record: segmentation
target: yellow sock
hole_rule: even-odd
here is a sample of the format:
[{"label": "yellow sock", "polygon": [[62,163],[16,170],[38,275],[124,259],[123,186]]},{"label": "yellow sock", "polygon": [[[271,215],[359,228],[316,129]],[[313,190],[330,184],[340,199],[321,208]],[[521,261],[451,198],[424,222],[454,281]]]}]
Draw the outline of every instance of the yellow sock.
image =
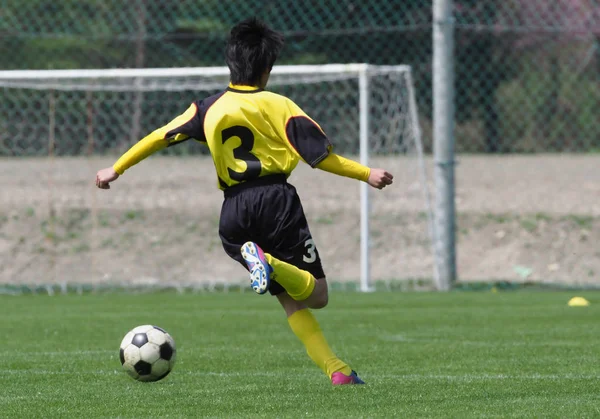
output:
[{"label": "yellow sock", "polygon": [[315,285],[315,279],[313,275],[292,265],[277,259],[269,254],[265,254],[266,259],[273,269],[274,274],[273,278],[282,286],[293,299],[299,301],[304,300],[310,296],[314,289]]},{"label": "yellow sock", "polygon": [[336,356],[328,345],[317,321],[311,312],[307,309],[302,309],[294,313],[288,317],[288,321],[291,328],[294,333],[302,342],[306,348],[307,352],[310,357],[323,371],[330,378],[333,373],[339,371],[347,375],[351,375],[351,368]]}]

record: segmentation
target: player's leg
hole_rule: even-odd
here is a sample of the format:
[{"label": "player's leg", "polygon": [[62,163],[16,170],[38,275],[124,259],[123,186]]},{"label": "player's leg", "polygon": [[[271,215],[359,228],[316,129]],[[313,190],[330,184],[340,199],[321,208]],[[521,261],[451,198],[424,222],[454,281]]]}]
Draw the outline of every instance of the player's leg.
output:
[{"label": "player's leg", "polygon": [[[289,296],[298,301],[304,302],[308,307],[317,309],[325,307],[328,302],[328,285],[321,267],[320,260],[316,259],[312,262],[316,265],[307,269],[302,269],[294,264],[286,262],[270,254],[266,254],[266,259],[273,272],[273,279],[277,281],[286,291]],[[321,277],[322,280],[316,279]]]},{"label": "player's leg", "polygon": [[249,241],[244,244],[241,248],[241,254],[245,262],[250,273],[251,283],[251,287],[259,294],[264,294],[271,286],[271,280],[277,280],[276,286],[281,286],[294,300],[301,301],[310,308],[317,309],[325,307],[328,302],[328,290],[327,281],[322,274],[322,279],[317,280],[314,275],[310,272],[276,258],[270,254],[264,252],[262,248],[255,242]]},{"label": "player's leg", "polygon": [[[258,293],[263,293],[268,289],[271,294],[277,296],[287,315],[291,329],[304,344],[310,357],[328,374],[334,385],[363,383],[342,360],[338,359],[329,347],[314,316],[309,312],[308,307],[321,308],[327,304],[328,296],[327,281],[298,198],[293,187],[275,187],[254,192],[248,196],[244,194],[226,200],[222,209],[219,232],[225,250],[229,256],[245,265],[249,270],[253,287]],[[267,207],[270,213],[259,214],[254,221],[247,221],[249,215],[257,212],[245,210],[255,202],[259,202],[262,209],[264,201],[273,203]],[[252,240],[258,240],[279,257],[264,253],[257,243]],[[282,228],[278,223],[285,219],[287,230],[298,234],[281,234]],[[245,239],[250,241],[242,245],[236,244]],[[273,280],[270,279],[273,270],[275,274]]]},{"label": "player's leg", "polygon": [[[314,284],[311,294],[304,300],[300,300],[296,297],[292,297],[279,282],[285,283],[286,277],[282,276],[280,270],[277,281],[273,280],[268,281],[269,292],[277,297],[287,316],[289,325],[293,332],[304,345],[309,356],[323,371],[331,380],[333,385],[360,384],[365,384],[349,366],[335,355],[329,346],[316,319],[309,310],[309,308],[322,308],[327,304],[328,294],[327,282],[324,276],[319,279],[313,279]],[[273,268],[266,262],[265,254],[260,247],[252,242],[242,245],[242,255],[251,274],[251,280],[256,287],[260,287],[268,277]],[[292,265],[285,263],[296,269],[286,268],[300,277],[306,277],[305,273],[311,274]],[[262,269],[255,267],[262,264]],[[297,285],[298,279],[292,284]],[[270,257],[271,261],[275,258]]]},{"label": "player's leg", "polygon": [[[354,384],[364,384],[345,362],[338,358],[329,346],[316,319],[310,311],[308,306],[305,302],[295,300],[284,291],[276,295],[286,313],[289,325],[294,333],[304,345],[309,356],[322,370],[332,381],[333,385]],[[326,279],[317,279],[317,284]]]}]

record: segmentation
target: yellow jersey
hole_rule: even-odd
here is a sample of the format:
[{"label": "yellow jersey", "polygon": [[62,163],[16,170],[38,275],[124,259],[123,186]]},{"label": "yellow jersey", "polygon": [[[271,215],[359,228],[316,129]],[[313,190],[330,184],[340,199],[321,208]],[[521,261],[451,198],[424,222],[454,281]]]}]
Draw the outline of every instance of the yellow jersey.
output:
[{"label": "yellow jersey", "polygon": [[[134,146],[115,163],[114,168],[117,173],[121,174],[127,169],[157,150],[191,139],[205,143],[208,147],[215,165],[220,189],[226,189],[231,186],[260,177],[273,174],[290,174],[301,159],[314,168],[331,153],[331,143],[319,125],[289,98],[256,87],[230,85],[226,90],[203,100],[193,102],[188,110],[163,127],[156,130]],[[361,178],[366,177],[363,169]]]}]

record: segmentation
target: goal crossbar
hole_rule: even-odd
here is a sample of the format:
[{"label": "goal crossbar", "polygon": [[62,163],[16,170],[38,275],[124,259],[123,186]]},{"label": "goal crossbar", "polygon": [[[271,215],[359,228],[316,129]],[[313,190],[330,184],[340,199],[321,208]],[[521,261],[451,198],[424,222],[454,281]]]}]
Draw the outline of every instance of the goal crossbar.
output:
[{"label": "goal crossbar", "polygon": [[[9,80],[60,79],[91,79],[114,78],[143,78],[213,76],[229,76],[229,67],[195,67],[173,68],[151,68],[95,69],[57,70],[6,70],[0,71],[0,79]],[[337,73],[358,74],[372,70],[379,72],[410,72],[410,66],[406,65],[384,66],[374,66],[367,64],[362,63],[358,64],[336,64],[314,65],[288,65],[273,67],[272,74],[279,75],[308,74],[330,74]]]}]

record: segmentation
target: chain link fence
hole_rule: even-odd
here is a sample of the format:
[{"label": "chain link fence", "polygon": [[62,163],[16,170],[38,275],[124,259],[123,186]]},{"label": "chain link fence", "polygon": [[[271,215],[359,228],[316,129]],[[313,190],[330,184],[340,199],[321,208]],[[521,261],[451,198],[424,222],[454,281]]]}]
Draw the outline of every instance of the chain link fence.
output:
[{"label": "chain link fence", "polygon": [[[125,67],[175,67],[224,65],[223,47],[229,27],[250,15],[258,15],[286,35],[287,45],[279,63],[288,64],[312,64],[358,62],[377,64],[410,64],[414,70],[426,143],[430,149],[431,91],[431,1],[421,0],[265,0],[259,4],[249,0],[208,0],[200,2],[189,0],[26,0],[4,0],[0,13],[0,69],[120,68]],[[519,152],[594,151],[600,149],[600,128],[597,122],[597,111],[600,99],[600,0],[455,0],[456,45],[457,147],[458,152]],[[3,135],[1,154],[26,154]],[[16,109],[4,109],[7,118],[15,117]]]}]

